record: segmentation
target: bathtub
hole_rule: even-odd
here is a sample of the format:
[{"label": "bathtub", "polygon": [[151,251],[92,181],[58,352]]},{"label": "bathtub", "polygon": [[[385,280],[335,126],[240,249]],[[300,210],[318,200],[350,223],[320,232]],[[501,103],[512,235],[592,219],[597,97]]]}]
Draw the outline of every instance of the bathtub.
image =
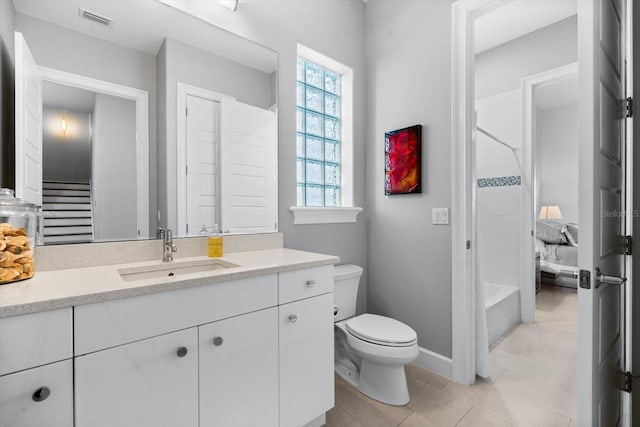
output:
[{"label": "bathtub", "polygon": [[485,304],[487,323],[489,345],[493,344],[496,340],[515,325],[521,321],[520,312],[520,293],[517,287],[484,282]]}]

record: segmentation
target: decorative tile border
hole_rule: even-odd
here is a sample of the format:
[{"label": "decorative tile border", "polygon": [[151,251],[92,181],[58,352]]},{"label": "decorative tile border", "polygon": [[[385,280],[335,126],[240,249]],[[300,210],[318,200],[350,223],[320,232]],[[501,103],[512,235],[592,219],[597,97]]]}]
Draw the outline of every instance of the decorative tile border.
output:
[{"label": "decorative tile border", "polygon": [[513,186],[522,185],[522,180],[521,176],[506,176],[504,177],[486,178],[478,179],[477,184],[479,188],[488,187],[494,187]]}]

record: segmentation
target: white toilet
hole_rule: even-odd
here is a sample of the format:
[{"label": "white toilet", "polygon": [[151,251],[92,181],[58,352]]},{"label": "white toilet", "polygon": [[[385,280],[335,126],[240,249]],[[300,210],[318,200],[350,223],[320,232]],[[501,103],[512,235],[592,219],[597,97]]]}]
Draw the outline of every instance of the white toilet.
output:
[{"label": "white toilet", "polygon": [[335,267],[334,274],[335,370],[341,378],[366,395],[381,402],[393,405],[406,405],[410,399],[407,386],[404,365],[416,359],[418,354],[417,334],[412,328],[401,322],[387,317],[371,314],[355,315],[358,288],[363,269],[355,265],[341,265]]}]

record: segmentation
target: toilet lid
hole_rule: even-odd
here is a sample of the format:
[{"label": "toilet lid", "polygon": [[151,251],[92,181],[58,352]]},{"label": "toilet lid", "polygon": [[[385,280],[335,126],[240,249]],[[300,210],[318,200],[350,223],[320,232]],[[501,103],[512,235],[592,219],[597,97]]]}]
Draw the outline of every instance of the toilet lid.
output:
[{"label": "toilet lid", "polygon": [[411,345],[417,340],[417,334],[412,328],[401,322],[387,317],[367,313],[350,319],[346,321],[346,328],[352,335],[363,340],[377,344],[391,346],[396,346]]}]

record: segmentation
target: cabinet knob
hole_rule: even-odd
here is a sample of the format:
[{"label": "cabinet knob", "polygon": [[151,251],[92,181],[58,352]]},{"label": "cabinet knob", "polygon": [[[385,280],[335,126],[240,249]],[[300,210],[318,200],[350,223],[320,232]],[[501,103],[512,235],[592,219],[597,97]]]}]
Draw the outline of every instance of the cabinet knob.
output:
[{"label": "cabinet knob", "polygon": [[176,355],[181,358],[187,355],[188,351],[187,347],[182,346],[178,348],[176,352]]},{"label": "cabinet knob", "polygon": [[310,287],[316,286],[315,285],[315,280],[308,280],[307,282],[306,280],[306,285]]},{"label": "cabinet knob", "polygon": [[288,318],[291,323],[295,323],[297,321],[298,317],[297,315],[293,314],[291,316],[290,314]]},{"label": "cabinet knob", "polygon": [[32,396],[32,400],[36,402],[40,402],[46,400],[49,396],[51,393],[51,391],[49,387],[43,386],[35,391]]},{"label": "cabinet knob", "polygon": [[217,336],[213,338],[213,345],[216,346],[220,346],[222,345],[224,341],[222,337],[218,336]]}]

